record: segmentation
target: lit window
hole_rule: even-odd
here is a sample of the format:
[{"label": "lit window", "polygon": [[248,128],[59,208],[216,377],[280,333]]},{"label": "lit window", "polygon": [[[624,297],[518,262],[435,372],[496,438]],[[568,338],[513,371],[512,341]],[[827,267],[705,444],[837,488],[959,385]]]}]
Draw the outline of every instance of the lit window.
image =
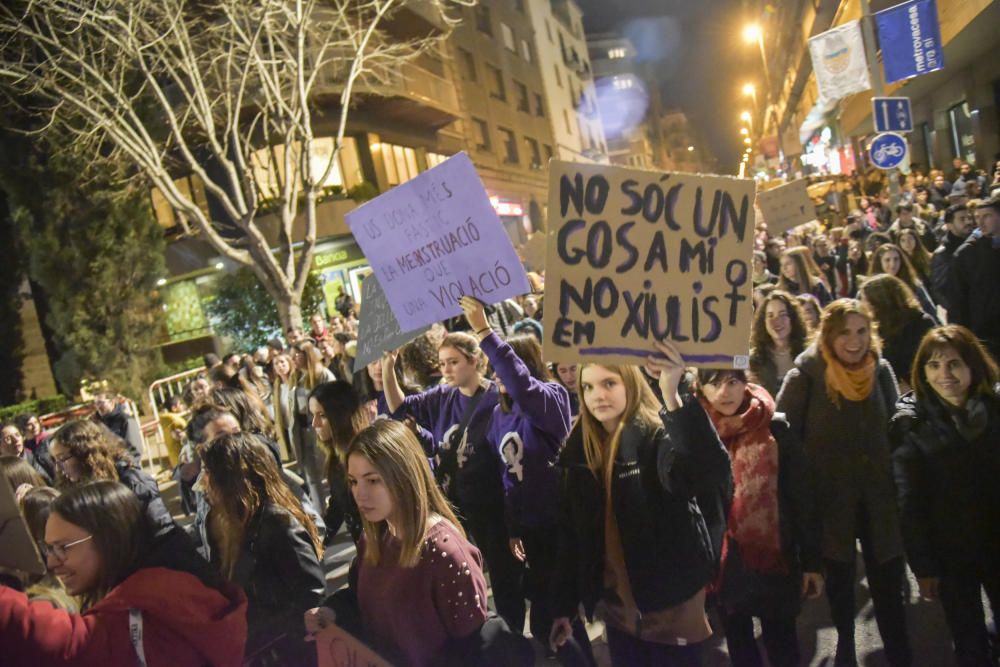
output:
[{"label": "lit window", "polygon": [[609,59],[620,59],[625,58],[626,54],[626,49],[623,47],[610,48],[607,53]]},{"label": "lit window", "polygon": [[416,152],[414,148],[384,143],[380,145],[389,186],[399,185],[417,176],[419,172],[416,160]]},{"label": "lit window", "polygon": [[431,168],[438,165],[447,160],[449,156],[432,152],[427,152],[426,156],[427,160],[428,168]]},{"label": "lit window", "polygon": [[503,43],[508,50],[516,53],[516,44],[514,34],[511,28],[505,23],[501,22],[501,28]]},{"label": "lit window", "polygon": [[523,58],[528,62],[532,62],[531,49],[529,43],[525,40],[521,39],[521,53]]}]

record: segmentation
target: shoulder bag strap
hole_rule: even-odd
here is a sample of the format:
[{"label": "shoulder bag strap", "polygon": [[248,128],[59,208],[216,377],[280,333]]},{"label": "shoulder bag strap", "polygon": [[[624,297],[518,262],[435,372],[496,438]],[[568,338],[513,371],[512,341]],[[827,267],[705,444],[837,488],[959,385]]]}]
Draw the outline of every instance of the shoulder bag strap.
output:
[{"label": "shoulder bag strap", "polygon": [[147,663],[144,651],[143,638],[143,622],[142,613],[140,609],[129,609],[129,636],[137,657],[137,665],[140,667],[146,667]]}]

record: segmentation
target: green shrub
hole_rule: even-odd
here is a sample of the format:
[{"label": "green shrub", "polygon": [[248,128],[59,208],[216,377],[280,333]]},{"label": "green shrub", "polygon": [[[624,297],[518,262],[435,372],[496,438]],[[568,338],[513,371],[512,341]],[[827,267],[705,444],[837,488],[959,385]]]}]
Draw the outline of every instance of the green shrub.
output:
[{"label": "green shrub", "polygon": [[70,405],[69,399],[61,394],[57,396],[31,400],[22,402],[11,406],[0,407],[0,423],[4,423],[15,420],[22,415],[29,414],[41,415],[61,411]]}]

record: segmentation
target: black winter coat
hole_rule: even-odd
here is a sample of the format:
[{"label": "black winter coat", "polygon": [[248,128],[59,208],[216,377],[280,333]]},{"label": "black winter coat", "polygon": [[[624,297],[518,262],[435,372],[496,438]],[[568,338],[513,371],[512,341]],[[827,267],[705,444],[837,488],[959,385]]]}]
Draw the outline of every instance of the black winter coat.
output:
[{"label": "black winter coat", "polygon": [[[675,412],[661,411],[663,427],[652,429],[635,422],[624,427],[614,469],[611,494],[633,595],[641,614],[671,608],[695,595],[714,575],[717,556],[696,496],[732,495],[731,461],[706,413],[696,401],[690,398]],[[580,601],[590,617],[602,594],[605,559],[604,515],[606,498],[603,486],[586,465],[581,427],[578,421],[556,463],[562,472],[559,568],[553,580],[552,594],[554,615],[574,617]]]},{"label": "black winter coat", "polygon": [[893,463],[904,543],[910,567],[918,577],[932,577],[966,572],[973,565],[987,566],[988,571],[1000,571],[1000,397],[995,394],[988,400],[989,423],[985,431],[971,443],[960,435],[947,410],[937,399],[918,400],[911,391],[900,400],[892,424],[892,435],[896,448],[893,454]]},{"label": "black winter coat", "polygon": [[891,336],[885,336],[883,340],[883,356],[892,366],[895,376],[901,381],[909,382],[913,362],[923,336],[936,325],[934,319],[925,313],[917,314],[903,326],[901,330]]},{"label": "black winter coat", "polygon": [[967,327],[985,343],[995,358],[1000,358],[1000,263],[1000,246],[993,247],[993,238],[970,236],[955,253],[952,265],[949,321]]},{"label": "black winter coat", "polygon": [[115,465],[119,481],[130,489],[142,503],[146,516],[155,535],[162,536],[172,531],[181,529],[175,523],[160,494],[159,488],[155,480],[142,470],[119,460]]}]

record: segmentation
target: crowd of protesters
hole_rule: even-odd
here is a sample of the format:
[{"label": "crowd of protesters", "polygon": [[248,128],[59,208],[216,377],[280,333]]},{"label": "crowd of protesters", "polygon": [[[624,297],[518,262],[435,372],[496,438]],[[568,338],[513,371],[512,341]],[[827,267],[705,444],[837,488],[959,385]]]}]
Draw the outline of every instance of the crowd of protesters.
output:
[{"label": "crowd of protesters", "polygon": [[[0,590],[0,660],[6,665],[311,665],[317,660],[310,640],[335,623],[396,665],[533,665],[537,652],[565,665],[596,665],[587,623],[601,619],[613,665],[698,665],[714,624],[724,634],[734,666],[763,664],[753,629],[758,618],[768,663],[783,667],[802,663],[796,624],[803,600],[826,595],[837,634],[835,665],[856,665],[856,544],[858,540],[886,659],[893,667],[915,664],[906,617],[908,566],[927,600],[941,600],[960,665],[997,665],[980,594],[1000,603],[1000,172],[978,175],[964,164],[955,176],[916,172],[901,181],[891,208],[889,184],[871,176],[837,183],[818,199],[817,221],[776,236],[759,223],[753,265],[754,307],[749,370],[690,368],[670,341],[659,342],[645,365],[547,363],[541,352],[544,275],[529,273],[535,293],[487,307],[469,296],[460,300],[464,316],[441,324],[369,365],[355,368],[357,305],[342,291],[330,322],[321,313],[256,351],[206,359],[206,368],[164,406],[162,422],[169,466],[181,489],[184,518],[170,515],[155,479],[139,467],[139,425],[110,391],[94,398],[95,415],[45,433],[35,415],[0,428],[0,464],[47,566],[45,575],[7,572]],[[357,546],[346,589],[327,591],[323,553],[341,531]]]}]

